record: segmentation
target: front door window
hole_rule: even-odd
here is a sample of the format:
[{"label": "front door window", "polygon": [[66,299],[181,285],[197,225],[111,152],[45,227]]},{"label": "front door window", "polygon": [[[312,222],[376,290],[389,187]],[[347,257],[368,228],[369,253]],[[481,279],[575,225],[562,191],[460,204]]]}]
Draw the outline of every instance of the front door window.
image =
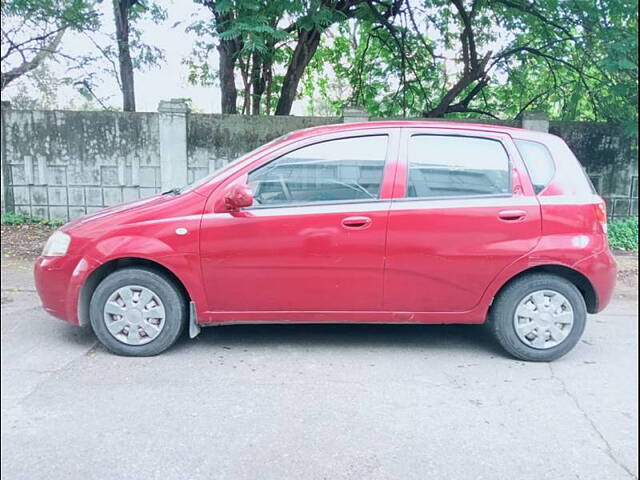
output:
[{"label": "front door window", "polygon": [[374,135],[339,139],[327,141],[299,148],[260,167],[249,174],[248,182],[254,193],[254,200],[257,205],[272,206],[304,205],[315,203],[361,201],[378,199],[380,194],[388,141],[387,135]]}]

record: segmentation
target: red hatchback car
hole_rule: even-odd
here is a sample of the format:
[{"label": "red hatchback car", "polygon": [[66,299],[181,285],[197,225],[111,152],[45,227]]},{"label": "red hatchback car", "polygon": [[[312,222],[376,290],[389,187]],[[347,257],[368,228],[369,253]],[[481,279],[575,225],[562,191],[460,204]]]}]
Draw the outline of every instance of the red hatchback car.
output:
[{"label": "red hatchback car", "polygon": [[78,218],[52,234],[35,266],[36,285],[46,311],[75,325],[90,324],[100,341],[115,354],[142,356],[158,354],[172,345],[186,325],[194,337],[201,327],[237,323],[487,323],[501,345],[514,356],[524,360],[549,361],[571,351],[584,330],[587,312],[596,313],[607,307],[614,289],[616,269],[607,241],[606,208],[574,155],[560,138],[536,132],[497,126],[432,122],[389,121],[325,126],[294,132],[265,145],[190,186]]}]

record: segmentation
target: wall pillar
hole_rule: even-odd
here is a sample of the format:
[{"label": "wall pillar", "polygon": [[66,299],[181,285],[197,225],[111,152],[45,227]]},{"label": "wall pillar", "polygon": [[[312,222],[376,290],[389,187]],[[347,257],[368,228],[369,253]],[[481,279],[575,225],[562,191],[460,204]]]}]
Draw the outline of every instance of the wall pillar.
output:
[{"label": "wall pillar", "polygon": [[545,133],[549,133],[549,118],[545,112],[523,112],[520,118],[522,128],[531,130],[540,131]]},{"label": "wall pillar", "polygon": [[367,112],[361,107],[355,106],[350,107],[346,107],[343,112],[343,123],[367,122],[369,120]]},{"label": "wall pillar", "polygon": [[163,191],[188,184],[187,173],[187,118],[189,111],[187,103],[181,99],[173,99],[168,101],[161,101],[158,108],[159,116],[160,171],[161,181],[161,187]]},{"label": "wall pillar", "polygon": [[0,209],[2,214],[6,213],[5,196],[5,192],[7,186],[5,182],[5,168],[9,168],[5,164],[7,160],[6,157],[6,141],[7,143],[5,128],[5,115],[9,114],[11,107],[10,102],[6,101],[1,101],[0,122],[1,139],[0,152]]}]

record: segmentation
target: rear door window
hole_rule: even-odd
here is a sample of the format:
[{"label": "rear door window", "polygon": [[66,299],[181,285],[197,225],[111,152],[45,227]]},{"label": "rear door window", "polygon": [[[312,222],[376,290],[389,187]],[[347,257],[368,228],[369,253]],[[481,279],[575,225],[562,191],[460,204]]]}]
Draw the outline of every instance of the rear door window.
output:
[{"label": "rear door window", "polygon": [[498,195],[508,195],[511,191],[510,164],[507,152],[499,141],[485,138],[438,135],[415,135],[410,138],[408,152],[408,180],[407,197],[419,198],[432,197],[456,197]]}]

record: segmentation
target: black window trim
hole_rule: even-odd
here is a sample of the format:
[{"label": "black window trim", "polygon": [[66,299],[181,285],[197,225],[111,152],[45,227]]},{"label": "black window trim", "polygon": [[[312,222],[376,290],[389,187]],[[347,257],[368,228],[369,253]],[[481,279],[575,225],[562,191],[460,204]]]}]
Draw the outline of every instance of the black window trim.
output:
[{"label": "black window trim", "polygon": [[[394,136],[394,132],[390,129],[380,129],[380,132],[376,132],[366,133],[362,131],[348,132],[353,134],[337,136],[333,138],[328,138],[315,142],[311,142],[297,147],[287,151],[249,171],[246,173],[247,177],[254,172],[291,153],[306,147],[312,146],[327,142],[355,138],[379,136],[383,136],[387,137],[387,147],[385,152],[381,184],[381,190],[387,172],[387,168],[390,163],[390,155]],[[373,199],[365,199],[343,200],[315,202],[293,203],[270,205],[255,204],[249,207],[243,208],[244,211],[271,209],[296,208],[346,204],[344,205],[377,203],[384,202],[392,202],[392,198],[377,198]]]},{"label": "black window trim", "polygon": [[386,202],[390,202],[395,199],[389,198],[383,199],[364,199],[328,201],[317,202],[297,203],[270,205],[262,205],[258,204],[241,209],[244,211],[256,210],[275,209],[309,207],[333,205],[339,205],[343,204],[347,205],[354,204],[368,204]]},{"label": "black window trim", "polygon": [[450,201],[459,200],[471,200],[480,199],[503,198],[512,198],[514,193],[507,193],[505,194],[487,194],[469,195],[449,196],[415,197],[408,197],[396,198],[392,200],[395,202],[400,202],[404,203],[409,202],[417,202],[434,201],[452,200]]},{"label": "black window trim", "polygon": [[[395,201],[436,201],[466,199],[499,198],[510,198],[514,196],[513,191],[513,161],[502,139],[479,135],[470,135],[458,132],[444,133],[424,133],[410,132],[406,142],[405,161],[407,174],[406,177],[404,197],[393,199]],[[409,150],[408,152],[409,141],[415,136],[450,137],[465,138],[480,139],[498,142],[503,149],[507,157],[508,163],[508,187],[509,193],[487,194],[446,196],[414,197],[408,197],[409,177]]]}]

